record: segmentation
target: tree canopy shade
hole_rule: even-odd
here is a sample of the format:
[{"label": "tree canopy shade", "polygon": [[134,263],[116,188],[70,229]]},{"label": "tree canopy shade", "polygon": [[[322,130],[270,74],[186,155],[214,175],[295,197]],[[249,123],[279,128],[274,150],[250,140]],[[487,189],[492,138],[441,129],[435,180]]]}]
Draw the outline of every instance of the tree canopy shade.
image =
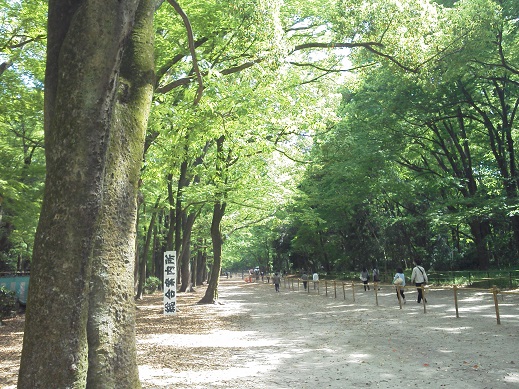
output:
[{"label": "tree canopy shade", "polygon": [[[508,16],[517,7],[513,3],[477,2],[460,2],[452,9],[439,7],[430,17],[440,21],[429,28],[442,55],[436,58],[428,51],[431,46],[413,44],[420,37],[424,37],[423,20],[401,37],[402,49],[412,50],[415,58],[433,58],[423,62],[419,71],[403,74],[393,66],[364,69],[357,78],[346,84],[343,93],[342,123],[323,139],[315,160],[322,162],[309,169],[303,188],[306,200],[326,230],[327,252],[338,252],[336,263],[345,262],[355,267],[380,263],[391,266],[417,258],[425,259],[428,265],[437,268],[478,267],[484,269],[493,266],[516,264],[518,243],[515,230],[517,201],[515,193],[516,149],[515,119],[518,105],[516,63],[517,20]],[[365,61],[364,52],[353,61]],[[438,24],[445,27],[434,30]]]},{"label": "tree canopy shade", "polygon": [[[154,58],[154,15],[161,2],[122,1],[117,3],[90,1],[72,4],[50,1],[48,16],[47,59],[45,82],[45,131],[46,171],[45,194],[33,251],[32,272],[19,383],[19,387],[139,387],[135,360],[133,294],[133,263],[137,199],[141,162],[145,148],[145,134],[153,91],[165,92],[157,82]],[[211,201],[214,207],[212,235],[214,252],[218,253],[222,237],[219,224],[226,206],[229,180],[227,168],[236,163],[238,147],[226,148],[224,127],[207,138],[215,143],[214,174],[209,178],[216,190]],[[182,63],[177,56],[174,61],[161,67],[156,73],[161,77],[172,77],[171,64]],[[233,62],[254,48],[246,45]],[[213,266],[213,278],[218,276],[220,268]],[[190,95],[188,89],[179,93],[178,98]],[[189,33],[191,52],[196,43]],[[184,73],[183,66],[176,70],[176,77]],[[66,320],[57,320],[62,312],[66,312]],[[245,66],[226,71],[231,74]],[[209,56],[219,53],[209,49]],[[47,355],[56,355],[50,362]],[[184,85],[177,82],[169,87]],[[232,30],[223,32],[232,36]]]},{"label": "tree canopy shade", "polygon": [[[24,388],[71,387],[139,387],[134,339],[134,296],[141,297],[146,276],[161,276],[161,252],[174,249],[178,252],[180,290],[208,280],[209,290],[201,302],[210,303],[217,297],[220,268],[237,270],[258,265],[267,270],[346,271],[373,264],[389,268],[419,257],[434,268],[517,266],[519,239],[517,159],[516,155],[519,66],[517,2],[484,0],[460,1],[385,0],[265,1],[194,2],[122,0],[118,2],[91,0],[48,3],[48,25],[42,2],[0,1],[2,21],[0,44],[0,197],[0,265],[20,270],[32,251],[31,282],[19,385]],[[43,109],[43,57],[46,52],[44,114]],[[36,233],[35,219],[41,202],[41,212]]]},{"label": "tree canopy shade", "polygon": [[36,1],[24,7],[18,2],[0,1],[0,169],[1,173],[0,178],[0,272],[5,272],[15,268],[26,271],[30,260],[42,192],[44,172],[43,137],[43,79],[44,65],[43,61],[45,49],[44,8],[42,2]]}]

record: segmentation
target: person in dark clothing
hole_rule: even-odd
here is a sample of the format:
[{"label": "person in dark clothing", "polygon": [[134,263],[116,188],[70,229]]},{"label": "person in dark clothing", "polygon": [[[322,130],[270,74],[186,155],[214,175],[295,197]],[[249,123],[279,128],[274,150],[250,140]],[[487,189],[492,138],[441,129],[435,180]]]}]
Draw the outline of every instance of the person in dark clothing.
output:
[{"label": "person in dark clothing", "polygon": [[369,283],[368,285],[369,279],[369,273],[366,267],[362,270],[360,277],[360,278],[364,285],[364,290],[370,290]]},{"label": "person in dark clothing", "polygon": [[275,287],[275,291],[278,292],[279,292],[280,280],[281,279],[280,275],[276,272],[272,278]]},{"label": "person in dark clothing", "polygon": [[305,291],[307,288],[308,280],[308,276],[306,272],[305,271],[301,277]]}]

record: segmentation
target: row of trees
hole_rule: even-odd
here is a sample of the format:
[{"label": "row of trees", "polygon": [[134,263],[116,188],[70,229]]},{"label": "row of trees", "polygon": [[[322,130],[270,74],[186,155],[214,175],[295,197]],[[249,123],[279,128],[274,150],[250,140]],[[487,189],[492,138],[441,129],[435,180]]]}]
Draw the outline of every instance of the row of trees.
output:
[{"label": "row of trees", "polygon": [[295,203],[294,211],[282,230],[292,243],[291,251],[286,253],[299,268],[334,270],[350,270],[373,265],[392,270],[399,265],[409,266],[416,257],[437,270],[518,266],[519,257],[518,202],[517,119],[519,100],[518,3],[509,1],[459,1],[453,8],[432,6],[425,15],[419,8],[410,9],[408,13],[400,13],[394,4],[368,11],[366,20],[374,20],[386,11],[388,20],[399,25],[396,36],[387,28],[386,39],[395,39],[413,64],[403,64],[409,69],[404,74],[393,62],[366,67],[374,59],[363,52],[351,58],[355,65],[364,67],[344,83],[340,112],[341,122],[328,133],[319,135],[311,157],[313,163],[306,171],[301,185],[302,195]]},{"label": "row of trees", "polygon": [[514,136],[517,76],[517,7],[513,1],[428,2],[418,1],[231,1],[227,3],[123,0],[116,2],[90,0],[72,5],[50,0],[47,13],[43,3],[6,1],[2,3],[0,138],[2,170],[0,196],[2,270],[22,269],[30,262],[31,282],[19,387],[81,386],[139,387],[135,358],[133,298],[141,296],[146,275],[160,275],[163,250],[177,250],[181,291],[210,277],[204,303],[216,299],[220,269],[262,266],[278,269],[303,268],[334,270],[355,268],[368,261],[389,264],[418,257],[443,260],[448,252],[458,261],[484,267],[515,255],[513,191],[504,184],[515,181]]}]

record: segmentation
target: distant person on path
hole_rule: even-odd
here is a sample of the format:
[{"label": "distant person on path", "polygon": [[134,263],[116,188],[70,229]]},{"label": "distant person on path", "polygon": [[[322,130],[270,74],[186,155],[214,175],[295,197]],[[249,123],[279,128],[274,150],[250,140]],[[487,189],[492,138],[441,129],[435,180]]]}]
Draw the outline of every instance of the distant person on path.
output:
[{"label": "distant person on path", "polygon": [[319,280],[319,276],[317,272],[314,272],[312,276],[313,281],[314,285],[314,291],[317,287],[317,285]]},{"label": "distant person on path", "polygon": [[405,283],[405,276],[401,267],[396,268],[396,273],[393,280],[393,284],[395,285],[397,294],[397,299],[399,294],[403,300],[404,305],[406,302],[404,291]]},{"label": "distant person on path", "polygon": [[281,278],[279,274],[276,272],[272,278],[275,287],[275,291],[278,292],[279,292],[280,282]]},{"label": "distant person on path", "polygon": [[364,285],[364,290],[370,290],[369,283],[368,285],[369,277],[369,273],[366,267],[361,271],[360,278]]},{"label": "distant person on path", "polygon": [[306,291],[307,287],[308,276],[306,272],[304,272],[301,278],[303,282],[304,289],[305,289]]},{"label": "distant person on path", "polygon": [[418,258],[413,262],[415,266],[413,269],[411,277],[411,283],[415,283],[417,289],[418,295],[417,302],[421,304],[422,297],[425,303],[428,301],[422,296],[422,285],[425,285],[428,281],[427,275],[424,268],[421,266],[421,262]]},{"label": "distant person on path", "polygon": [[[375,266],[372,271],[373,277],[373,282],[378,284],[380,281],[380,274],[378,268]],[[380,290],[380,287],[378,287],[378,290]]]}]

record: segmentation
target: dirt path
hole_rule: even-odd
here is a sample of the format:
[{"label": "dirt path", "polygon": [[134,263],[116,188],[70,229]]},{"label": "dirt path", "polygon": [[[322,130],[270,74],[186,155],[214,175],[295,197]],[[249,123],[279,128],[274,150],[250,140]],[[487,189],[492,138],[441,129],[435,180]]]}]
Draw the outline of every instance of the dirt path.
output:
[{"label": "dirt path", "polygon": [[[355,304],[349,289],[344,300],[341,289],[336,300],[331,289],[328,297],[311,290],[310,294],[281,287],[281,293],[275,293],[272,284],[251,284],[223,279],[220,290],[221,305],[202,308],[215,324],[224,318],[224,326],[200,335],[176,333],[158,341],[157,345],[190,354],[187,359],[195,358],[191,370],[171,368],[160,371],[141,363],[141,378],[146,388],[343,388],[373,387],[384,388],[409,387],[488,388],[519,388],[519,300],[518,296],[507,296],[500,303],[502,325],[497,326],[492,296],[486,293],[459,292],[460,318],[456,318],[452,291],[431,291],[428,295],[427,313],[423,314],[423,307],[415,302],[416,292],[411,289],[407,294],[407,304],[400,310],[392,287],[387,286],[378,292],[378,307],[373,292],[357,291]],[[196,357],[200,358],[201,366],[195,367]],[[145,340],[139,336],[141,345]]]},{"label": "dirt path", "polygon": [[[179,294],[178,301],[180,312],[174,316],[162,316],[160,295],[148,296],[138,304],[137,339],[138,361],[143,388],[258,388],[356,388],[360,387],[401,388],[434,387],[484,389],[519,388],[519,296],[506,295],[499,303],[502,324],[497,326],[492,295],[466,290],[459,293],[460,318],[456,318],[452,291],[429,291],[427,313],[415,302],[416,292],[411,289],[407,292],[407,304],[399,308],[393,288],[385,285],[378,293],[378,307],[373,292],[356,291],[354,303],[350,288],[344,300],[341,288],[336,299],[332,289],[326,297],[322,287],[319,295],[312,287],[310,295],[301,290],[290,290],[282,285],[280,293],[275,293],[272,284],[245,283],[239,278],[221,280],[219,305],[196,305],[204,290],[200,287],[196,293]],[[0,388],[15,388],[23,321],[19,318],[8,321],[7,326],[0,327]]]}]

